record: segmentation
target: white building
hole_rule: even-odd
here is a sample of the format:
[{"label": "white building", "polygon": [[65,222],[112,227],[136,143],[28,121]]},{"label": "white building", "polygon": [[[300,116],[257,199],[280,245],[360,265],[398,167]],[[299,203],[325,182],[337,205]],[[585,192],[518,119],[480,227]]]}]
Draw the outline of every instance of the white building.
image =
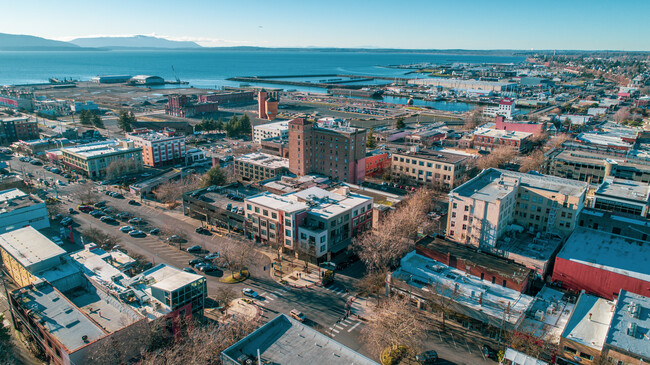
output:
[{"label": "white building", "polygon": [[497,106],[486,107],[483,112],[483,115],[489,117],[495,117],[498,115],[504,116],[508,120],[512,119],[512,114],[514,110],[515,103],[514,100],[508,99],[502,99]]},{"label": "white building", "polygon": [[18,189],[10,189],[8,190],[0,191],[0,233],[6,232],[27,226],[31,226],[37,229],[42,229],[50,226],[45,202],[36,196],[25,193]]},{"label": "white building", "polygon": [[289,130],[288,127],[288,121],[281,121],[279,122],[269,123],[258,125],[253,128],[253,142],[259,143],[264,139],[276,137],[281,136],[288,137]]}]

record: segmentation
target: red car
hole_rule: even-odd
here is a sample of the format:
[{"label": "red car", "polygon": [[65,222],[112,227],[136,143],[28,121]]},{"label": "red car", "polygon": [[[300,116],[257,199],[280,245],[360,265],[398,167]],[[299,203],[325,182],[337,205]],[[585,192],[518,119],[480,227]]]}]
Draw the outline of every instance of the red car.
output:
[{"label": "red car", "polygon": [[94,210],[95,209],[91,206],[87,205],[80,205],[79,207],[78,205],[78,210],[86,213]]}]

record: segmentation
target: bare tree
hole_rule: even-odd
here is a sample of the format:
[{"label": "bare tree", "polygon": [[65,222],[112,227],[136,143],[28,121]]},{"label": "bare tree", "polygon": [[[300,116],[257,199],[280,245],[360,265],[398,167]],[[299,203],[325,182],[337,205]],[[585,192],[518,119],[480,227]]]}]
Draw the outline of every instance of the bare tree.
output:
[{"label": "bare tree", "polygon": [[201,364],[222,365],[220,356],[221,352],[254,331],[257,327],[257,322],[238,317],[227,322],[217,323],[202,323],[196,322],[185,326],[186,332],[181,336],[177,336],[176,342],[168,345],[161,349],[144,352],[138,363],[142,365],[164,365],[187,364]]},{"label": "bare tree", "polygon": [[155,197],[160,201],[168,204],[177,202],[182,199],[182,194],[186,193],[186,192],[198,189],[201,185],[201,177],[196,174],[192,174],[185,177],[180,180],[170,181],[159,186],[154,192]]},{"label": "bare tree", "polygon": [[455,309],[453,307],[454,302],[460,297],[460,293],[458,290],[457,286],[451,287],[445,285],[441,283],[437,283],[428,286],[423,292],[425,295],[425,299],[430,303],[433,310],[440,313],[442,321],[442,327],[444,328],[446,324],[446,320],[451,314],[455,313]]},{"label": "bare tree", "polygon": [[215,300],[222,303],[225,307],[229,305],[230,302],[238,297],[237,293],[229,286],[219,286],[216,290],[214,297]]},{"label": "bare tree", "polygon": [[486,169],[491,167],[494,168],[498,168],[504,164],[513,161],[517,153],[514,149],[505,146],[501,146],[492,150],[489,155],[482,156],[472,162],[476,164],[476,167],[480,170]]},{"label": "bare tree", "polygon": [[483,113],[483,108],[477,108],[468,113],[468,114],[465,120],[464,127],[464,128],[468,130],[472,130],[479,126],[484,120]]},{"label": "bare tree", "polygon": [[247,240],[240,241],[226,240],[221,247],[220,256],[217,261],[222,263],[225,267],[229,269],[234,278],[236,271],[240,276],[245,268],[252,262],[252,258],[256,255],[255,250],[254,243]]},{"label": "bare tree", "polygon": [[118,236],[107,234],[100,230],[96,228],[92,227],[84,230],[81,233],[84,238],[86,243],[94,242],[100,247],[104,249],[109,250],[119,243],[119,239]]},{"label": "bare tree", "polygon": [[553,150],[556,148],[560,147],[564,142],[570,139],[570,136],[566,134],[562,133],[555,136],[549,139],[545,144],[543,148],[545,152]]},{"label": "bare tree", "polygon": [[544,161],[545,157],[543,151],[539,150],[535,150],[527,156],[521,159],[519,172],[539,171]]},{"label": "bare tree", "polygon": [[630,120],[631,115],[628,107],[623,107],[616,111],[616,112],[613,116],[614,121],[618,122],[616,123],[621,123],[625,121]]},{"label": "bare tree", "polygon": [[93,184],[89,182],[77,185],[76,185],[71,194],[80,200],[82,204],[93,204],[98,201],[98,197],[97,193],[93,189]]},{"label": "bare tree", "polygon": [[0,313],[0,363],[8,365],[16,365],[20,363],[17,356],[16,349],[13,344],[11,340],[11,332],[10,327],[4,325],[4,313]]},{"label": "bare tree", "polygon": [[406,346],[413,352],[419,349],[426,330],[420,314],[412,304],[411,306],[409,298],[401,298],[397,295],[383,302],[381,306],[377,309],[369,320],[368,324],[362,331],[362,335],[364,342],[368,345],[371,352],[378,356],[386,349],[395,350],[402,346]]}]

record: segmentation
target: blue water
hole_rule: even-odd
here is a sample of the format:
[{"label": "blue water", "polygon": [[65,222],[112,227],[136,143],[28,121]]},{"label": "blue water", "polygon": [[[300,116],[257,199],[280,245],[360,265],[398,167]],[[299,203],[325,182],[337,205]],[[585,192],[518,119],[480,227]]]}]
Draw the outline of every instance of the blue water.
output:
[{"label": "blue water", "polygon": [[[304,51],[273,51],[221,50],[181,51],[176,50],[162,51],[140,51],[33,52],[0,52],[0,85],[35,83],[47,82],[50,77],[70,77],[84,81],[98,75],[146,74],[160,76],[168,80],[175,79],[171,68],[173,64],[179,78],[196,87],[239,86],[240,82],[226,81],[227,78],[237,76],[274,76],[304,74],[348,74],[391,77],[416,77],[406,75],[407,70],[390,69],[380,66],[426,62],[443,64],[455,62],[478,63],[516,63],[525,61],[523,57],[392,53]],[[265,86],[300,89],[296,87],[269,84]],[[318,88],[308,88],[304,91],[323,92]]]}]

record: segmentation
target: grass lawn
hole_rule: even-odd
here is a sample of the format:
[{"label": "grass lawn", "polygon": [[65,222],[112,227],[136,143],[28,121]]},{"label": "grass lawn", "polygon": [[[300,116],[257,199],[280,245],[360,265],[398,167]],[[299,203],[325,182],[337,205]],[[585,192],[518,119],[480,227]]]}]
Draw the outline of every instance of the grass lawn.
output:
[{"label": "grass lawn", "polygon": [[249,270],[242,270],[241,273],[236,273],[231,275],[225,276],[220,280],[221,282],[231,284],[239,283],[247,279],[250,275],[248,271]]}]

